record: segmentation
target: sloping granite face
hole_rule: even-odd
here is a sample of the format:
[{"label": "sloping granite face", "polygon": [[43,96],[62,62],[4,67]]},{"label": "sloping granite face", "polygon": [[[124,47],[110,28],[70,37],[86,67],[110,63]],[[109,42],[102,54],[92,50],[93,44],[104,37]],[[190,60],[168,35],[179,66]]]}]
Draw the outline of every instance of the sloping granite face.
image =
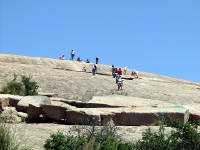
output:
[{"label": "sloping granite face", "polygon": [[[58,97],[62,97],[66,99],[86,101],[90,100],[94,96],[102,96],[116,94],[120,94],[128,96],[132,96],[140,98],[149,99],[159,100],[172,103],[175,105],[183,105],[199,103],[200,101],[200,84],[183,80],[166,77],[143,72],[139,72],[139,79],[127,80],[124,81],[124,86],[122,91],[117,91],[117,86],[114,79],[111,75],[111,66],[103,65],[97,65],[98,68],[97,75],[94,76],[90,73],[92,69],[92,64],[88,64],[83,62],[72,61],[68,60],[58,60],[47,58],[38,58],[23,56],[10,55],[0,54],[0,88],[8,81],[13,80],[13,74],[30,76],[40,85],[39,92],[49,93],[53,93],[58,94]],[[81,72],[83,66],[85,66],[88,72]],[[130,75],[131,70],[128,70],[128,75]],[[103,57],[101,60],[103,61]]]},{"label": "sloping granite face", "polygon": [[[99,110],[92,112],[95,117],[98,111],[103,113],[100,117],[100,121],[102,121],[102,115],[105,118],[113,117],[113,112],[107,110],[121,110],[118,112],[114,112],[114,119],[120,118],[121,114],[127,115],[127,118],[132,118],[129,116],[140,115],[136,110],[140,108],[142,113],[147,114],[160,114],[167,113],[166,110],[169,109],[171,114],[188,114],[183,109],[182,113],[180,106],[187,105],[194,106],[200,103],[200,84],[192,82],[161,76],[154,75],[149,73],[141,72],[139,74],[139,79],[125,80],[124,83],[123,90],[117,92],[117,86],[114,79],[111,75],[111,66],[97,64],[98,70],[97,75],[93,76],[91,73],[92,68],[92,64],[81,62],[66,60],[58,60],[46,58],[38,58],[22,56],[0,54],[0,87],[13,79],[13,74],[31,76],[33,80],[39,84],[39,93],[53,93],[57,96],[62,98],[65,100],[60,101],[79,108],[71,110],[67,110],[63,109],[61,119],[63,116],[63,112],[73,111],[77,113],[76,115],[81,114],[76,109],[81,109],[82,114],[90,117],[86,109],[90,112],[95,108]],[[182,116],[182,121],[187,120],[187,116]],[[82,67],[86,66],[86,72],[82,72]],[[128,70],[127,79],[132,70]],[[149,112],[144,112],[146,108],[150,108]],[[18,101],[12,101],[14,106]],[[61,106],[52,107],[50,110],[54,108],[61,107]],[[196,115],[197,111],[192,114]],[[101,110],[100,108],[104,109],[106,110]],[[126,110],[130,110],[127,113]],[[21,99],[13,99],[17,100]]]}]

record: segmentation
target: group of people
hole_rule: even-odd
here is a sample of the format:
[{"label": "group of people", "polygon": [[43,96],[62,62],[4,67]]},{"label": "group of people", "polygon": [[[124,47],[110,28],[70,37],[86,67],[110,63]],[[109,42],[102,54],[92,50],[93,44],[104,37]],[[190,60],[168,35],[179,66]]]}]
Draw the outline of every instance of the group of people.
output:
[{"label": "group of people", "polygon": [[[123,73],[125,76],[127,73],[127,69],[128,69],[127,65],[125,68],[124,66],[124,70],[123,72],[121,68],[116,68],[113,64],[112,66],[112,73],[113,79],[114,77],[116,79],[116,83],[118,87],[118,90],[122,89],[120,90],[122,90],[123,83],[124,79],[123,81],[121,77]],[[96,64],[93,64],[92,69],[92,73],[94,76],[97,72],[97,64],[99,63],[99,59],[100,58],[96,57]],[[134,70],[131,72],[131,76],[133,76],[137,78],[138,78],[138,71]],[[71,56],[71,60],[74,60],[75,56],[75,50],[72,50],[70,54]],[[65,60],[65,55],[63,55],[58,58],[61,60]],[[77,61],[81,62],[82,61],[80,57],[79,58],[78,56]],[[86,67],[83,67],[82,70],[84,72],[86,72]],[[87,57],[86,62],[86,63],[90,63],[90,61]]]},{"label": "group of people", "polygon": [[[70,54],[71,58],[69,59],[74,60],[76,52],[75,54],[75,50],[72,50]],[[61,60],[65,60],[65,55],[64,54],[58,58]],[[100,63],[99,62],[99,58],[97,56],[96,58],[96,64]],[[80,57],[77,57],[77,61],[82,62],[82,61]],[[90,59],[87,58],[86,61],[86,63],[90,63]]]},{"label": "group of people", "polygon": [[[124,79],[123,81],[121,77],[122,73],[123,73],[121,68],[116,68],[113,64],[112,67],[112,74],[113,78],[116,78],[116,83],[118,86],[118,90],[122,89],[120,90],[122,90],[123,83]],[[137,78],[138,78],[138,71],[134,70],[131,72],[131,76],[133,76]],[[126,76],[127,72],[127,67],[128,69],[127,65],[124,69],[124,73]]]}]

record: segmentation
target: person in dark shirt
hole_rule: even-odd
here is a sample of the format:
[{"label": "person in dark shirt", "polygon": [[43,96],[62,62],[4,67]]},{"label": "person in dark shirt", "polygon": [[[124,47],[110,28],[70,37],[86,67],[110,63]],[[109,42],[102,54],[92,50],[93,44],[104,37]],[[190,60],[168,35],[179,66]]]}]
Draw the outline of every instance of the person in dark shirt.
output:
[{"label": "person in dark shirt", "polygon": [[98,56],[97,58],[96,56],[96,64],[98,64],[99,60]]}]

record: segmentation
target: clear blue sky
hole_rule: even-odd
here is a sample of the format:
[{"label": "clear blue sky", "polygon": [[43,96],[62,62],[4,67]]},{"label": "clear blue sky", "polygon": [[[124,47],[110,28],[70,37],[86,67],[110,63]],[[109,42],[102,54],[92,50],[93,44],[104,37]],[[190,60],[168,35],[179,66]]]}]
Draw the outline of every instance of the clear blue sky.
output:
[{"label": "clear blue sky", "polygon": [[108,0],[0,0],[0,53],[4,53],[38,57],[58,58],[60,55],[65,54],[68,60],[71,49],[75,49],[76,53],[84,60],[89,57],[93,62],[97,55],[100,59],[100,63],[104,64],[121,66],[122,67],[127,66],[130,68],[151,73],[200,82],[200,0]]}]

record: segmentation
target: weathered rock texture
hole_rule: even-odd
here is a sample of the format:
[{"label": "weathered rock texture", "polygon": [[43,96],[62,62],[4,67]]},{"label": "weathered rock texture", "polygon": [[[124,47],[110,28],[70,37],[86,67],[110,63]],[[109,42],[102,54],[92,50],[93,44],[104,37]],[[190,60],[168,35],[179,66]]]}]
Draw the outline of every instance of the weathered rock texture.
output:
[{"label": "weathered rock texture", "polygon": [[[40,88],[39,89],[40,92],[49,93],[53,93],[58,94],[58,97],[62,97],[68,99],[86,101],[92,98],[92,96],[98,96],[115,94],[119,94],[131,96],[148,99],[152,99],[159,100],[172,103],[175,105],[180,105],[195,104],[200,102],[200,84],[183,80],[170,78],[169,77],[154,75],[149,73],[141,72],[139,73],[140,79],[126,80],[124,82],[124,90],[119,92],[118,92],[116,87],[115,80],[111,75],[111,66],[104,65],[98,64],[98,73],[95,77],[91,73],[92,64],[88,64],[83,62],[72,61],[68,60],[58,60],[47,58],[38,58],[22,56],[0,54],[0,86],[2,86],[8,81],[13,80],[13,74],[31,76],[35,81],[39,83]],[[83,66],[85,66],[87,70],[87,73],[81,71]],[[128,70],[128,74],[130,74],[130,70]]]}]

